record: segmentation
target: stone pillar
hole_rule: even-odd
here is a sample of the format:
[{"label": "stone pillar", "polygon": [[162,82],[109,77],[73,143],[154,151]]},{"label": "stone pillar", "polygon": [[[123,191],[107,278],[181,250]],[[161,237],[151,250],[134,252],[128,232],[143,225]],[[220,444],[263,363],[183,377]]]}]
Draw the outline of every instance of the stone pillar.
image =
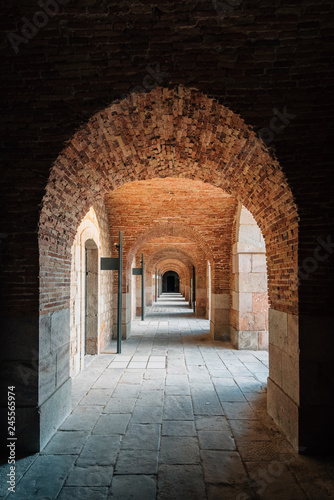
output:
[{"label": "stone pillar", "polygon": [[211,297],[211,306],[212,310],[210,324],[210,332],[213,339],[219,340],[226,341],[230,340],[229,325],[230,294],[226,293],[220,293],[222,294],[213,293]]},{"label": "stone pillar", "polygon": [[260,229],[251,213],[242,207],[240,213],[240,219],[237,231],[237,241],[232,248],[232,303],[230,321],[230,331],[232,344],[239,349],[268,349],[268,303],[266,257],[265,243]]},{"label": "stone pillar", "polygon": [[268,413],[274,420],[282,430],[296,450],[299,444],[299,406],[300,400],[299,377],[299,342],[298,317],[278,310],[269,309],[269,360],[270,358],[268,385]]}]

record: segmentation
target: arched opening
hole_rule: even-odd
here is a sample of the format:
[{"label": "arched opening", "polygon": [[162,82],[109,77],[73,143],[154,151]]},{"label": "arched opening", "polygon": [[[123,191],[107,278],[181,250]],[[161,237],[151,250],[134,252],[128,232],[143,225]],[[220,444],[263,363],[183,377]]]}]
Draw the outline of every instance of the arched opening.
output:
[{"label": "arched opening", "polygon": [[166,293],[179,293],[180,288],[179,283],[180,285],[180,279],[178,274],[174,271],[168,271],[164,273],[163,278],[163,292]]},{"label": "arched opening", "polygon": [[[97,114],[76,135],[57,160],[51,173],[42,208],[40,223],[40,256],[48,255],[48,259],[42,260],[42,277],[47,267],[54,269],[56,259],[65,257],[64,274],[69,273],[71,245],[80,222],[91,205],[96,208],[105,227],[109,224],[107,195],[123,185],[152,179],[171,178],[190,180],[217,188],[230,197],[231,209],[239,202],[252,213],[265,239],[267,253],[268,291],[271,308],[269,327],[273,367],[277,362],[282,367],[282,359],[289,359],[297,383],[299,379],[298,333],[295,328],[298,311],[297,275],[298,215],[292,194],[281,168],[252,130],[241,118],[213,100],[196,91],[181,87],[171,90],[158,88],[147,94],[135,94]],[[290,386],[291,370],[282,369],[278,377],[276,369],[271,370],[268,389],[268,410],[294,445],[298,446],[299,392]],[[228,274],[229,264],[222,259],[211,268],[212,292],[211,296],[213,336],[218,339],[229,338],[230,291]],[[196,302],[207,304],[206,260],[203,275],[196,270]],[[40,308],[43,313],[53,314],[53,306],[41,280]],[[57,309],[68,308],[68,286],[59,291]],[[71,197],[70,210],[64,215],[63,208],[63,192]],[[210,244],[203,234],[201,240],[203,249],[207,248],[210,256]],[[281,322],[285,324],[283,337],[292,338],[293,342],[288,343],[282,340]],[[128,280],[124,280],[123,294],[128,294]],[[56,397],[56,391],[50,391],[49,397]],[[62,174],[66,168],[66,179]],[[134,256],[129,254],[130,263]],[[182,226],[183,233],[188,229]]]}]

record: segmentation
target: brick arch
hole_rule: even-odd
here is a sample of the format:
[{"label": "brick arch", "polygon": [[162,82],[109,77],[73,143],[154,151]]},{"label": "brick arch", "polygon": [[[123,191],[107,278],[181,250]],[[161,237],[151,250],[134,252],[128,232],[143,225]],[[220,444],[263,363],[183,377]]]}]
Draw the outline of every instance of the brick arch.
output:
[{"label": "brick arch", "polygon": [[139,250],[141,248],[146,244],[155,239],[163,237],[173,237],[178,238],[182,237],[186,242],[186,240],[197,243],[200,249],[201,254],[205,256],[209,255],[208,258],[212,258],[210,249],[208,245],[197,231],[190,227],[179,224],[166,223],[157,225],[149,229],[138,237],[132,246],[128,254],[127,263],[127,267],[128,267]]},{"label": "brick arch", "polygon": [[148,271],[152,271],[155,267],[157,265],[164,259],[165,260],[167,255],[171,259],[176,260],[181,262],[185,265],[190,266],[194,265],[195,260],[195,256],[194,256],[187,252],[183,250],[176,248],[172,246],[168,246],[151,254],[147,261],[147,267]]},{"label": "brick arch", "polygon": [[[298,220],[297,209],[286,178],[280,166],[251,128],[237,114],[196,90],[180,86],[173,89],[157,88],[146,94],[134,94],[94,115],[89,122],[78,131],[56,161],[51,171],[42,205],[39,233],[39,242],[41,251],[49,250],[51,259],[60,257],[65,260],[64,274],[70,270],[70,248],[80,222],[94,201],[102,203],[105,194],[127,182],[163,177],[182,177],[207,182],[234,196],[253,214],[266,240],[268,263],[269,293],[270,300],[275,309],[289,313],[296,313],[298,309],[297,282],[297,266]],[[65,308],[68,304],[68,292],[61,301]]]},{"label": "brick arch", "polygon": [[181,279],[182,278],[189,277],[189,270],[187,266],[182,262],[172,258],[170,259],[166,259],[159,262],[159,269],[162,274],[163,274],[168,271],[174,271],[178,273]]}]

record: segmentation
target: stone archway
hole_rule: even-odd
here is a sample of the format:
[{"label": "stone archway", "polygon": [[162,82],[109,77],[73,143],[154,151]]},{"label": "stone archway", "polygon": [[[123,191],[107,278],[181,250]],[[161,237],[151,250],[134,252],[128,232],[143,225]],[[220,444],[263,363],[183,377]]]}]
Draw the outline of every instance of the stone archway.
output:
[{"label": "stone archway", "polygon": [[[298,360],[298,332],[296,328],[298,309],[297,273],[298,227],[297,209],[286,178],[280,166],[251,128],[240,117],[212,99],[193,89],[181,87],[169,90],[158,88],[147,94],[135,94],[93,116],[91,120],[78,131],[56,161],[51,172],[41,212],[39,238],[41,266],[40,312],[52,315],[55,305],[46,290],[43,276],[54,271],[56,260],[63,260],[62,273],[66,284],[70,271],[71,256],[70,251],[78,226],[90,207],[94,205],[102,218],[105,218],[104,196],[124,183],[161,177],[175,177],[201,180],[223,190],[238,199],[253,215],[265,237],[267,253],[269,299],[271,304],[270,339],[274,354],[272,366],[282,366],[281,359],[288,359],[297,384],[299,375]],[[291,371],[281,371],[278,377],[274,368],[271,372],[268,388],[269,411],[294,445],[298,446],[298,416],[299,394],[295,389],[290,391],[290,385],[285,377],[291,377]],[[65,286],[58,291],[56,309],[65,311],[69,306],[69,288]],[[57,389],[49,393],[49,401],[57,398]],[[64,416],[59,414],[55,420],[61,421]],[[41,414],[48,409],[40,407]]]}]

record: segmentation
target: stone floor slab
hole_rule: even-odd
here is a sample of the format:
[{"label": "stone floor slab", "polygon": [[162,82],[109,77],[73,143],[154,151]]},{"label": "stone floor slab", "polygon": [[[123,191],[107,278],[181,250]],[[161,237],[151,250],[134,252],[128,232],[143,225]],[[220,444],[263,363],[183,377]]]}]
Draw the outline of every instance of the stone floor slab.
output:
[{"label": "stone floor slab", "polygon": [[154,476],[140,475],[123,475],[121,476],[114,476],[110,492],[108,496],[108,500],[156,500],[156,480]]},{"label": "stone floor slab", "polygon": [[177,420],[179,421],[164,421],[162,425],[162,436],[177,436],[181,437],[188,436],[196,436],[196,432],[195,427],[193,421],[183,421]]},{"label": "stone floor slab", "polygon": [[187,465],[183,466],[173,465],[161,465],[159,469],[158,484],[159,488],[158,493],[158,500],[202,500],[206,499],[205,486],[203,478],[202,469],[199,465]]},{"label": "stone floor slab", "polygon": [[125,434],[127,427],[131,417],[131,414],[102,414],[98,420],[92,432],[94,434],[103,435],[107,436],[117,434]]},{"label": "stone floor slab", "polygon": [[118,452],[120,448],[121,440],[119,435],[111,436],[90,435],[88,438],[83,448],[77,461],[77,465],[85,466],[92,465],[106,466],[115,464]]},{"label": "stone floor slab", "polygon": [[111,485],[113,473],[113,466],[87,466],[85,467],[77,465],[70,472],[66,481],[66,486],[78,486],[82,487],[87,486],[104,486],[108,487]]},{"label": "stone floor slab", "polygon": [[62,490],[57,500],[106,500],[108,492],[108,487],[71,487],[65,486]]},{"label": "stone floor slab", "polygon": [[120,451],[116,465],[115,472],[118,475],[123,475],[142,474],[149,475],[156,474],[158,469],[158,451],[148,450],[144,450],[122,450]]},{"label": "stone floor slab", "polygon": [[68,456],[62,455],[56,456],[40,455],[28,470],[21,480],[17,484],[14,498],[22,500],[29,500],[33,499],[40,500],[51,500],[57,497],[69,472],[73,465],[76,458],[75,456]]},{"label": "stone floor slab", "polygon": [[87,431],[58,431],[53,437],[48,444],[44,449],[42,453],[49,455],[78,455],[87,439],[88,435]]},{"label": "stone floor slab", "polygon": [[159,462],[165,464],[171,464],[175,465],[180,464],[199,464],[199,455],[198,444],[197,440],[193,437],[180,437],[162,436],[161,441],[161,446],[160,451]]},{"label": "stone floor slab", "polygon": [[247,480],[247,473],[238,453],[234,451],[205,451],[201,451],[201,456],[203,463],[205,481],[211,484],[225,483],[228,484],[244,484]]}]

